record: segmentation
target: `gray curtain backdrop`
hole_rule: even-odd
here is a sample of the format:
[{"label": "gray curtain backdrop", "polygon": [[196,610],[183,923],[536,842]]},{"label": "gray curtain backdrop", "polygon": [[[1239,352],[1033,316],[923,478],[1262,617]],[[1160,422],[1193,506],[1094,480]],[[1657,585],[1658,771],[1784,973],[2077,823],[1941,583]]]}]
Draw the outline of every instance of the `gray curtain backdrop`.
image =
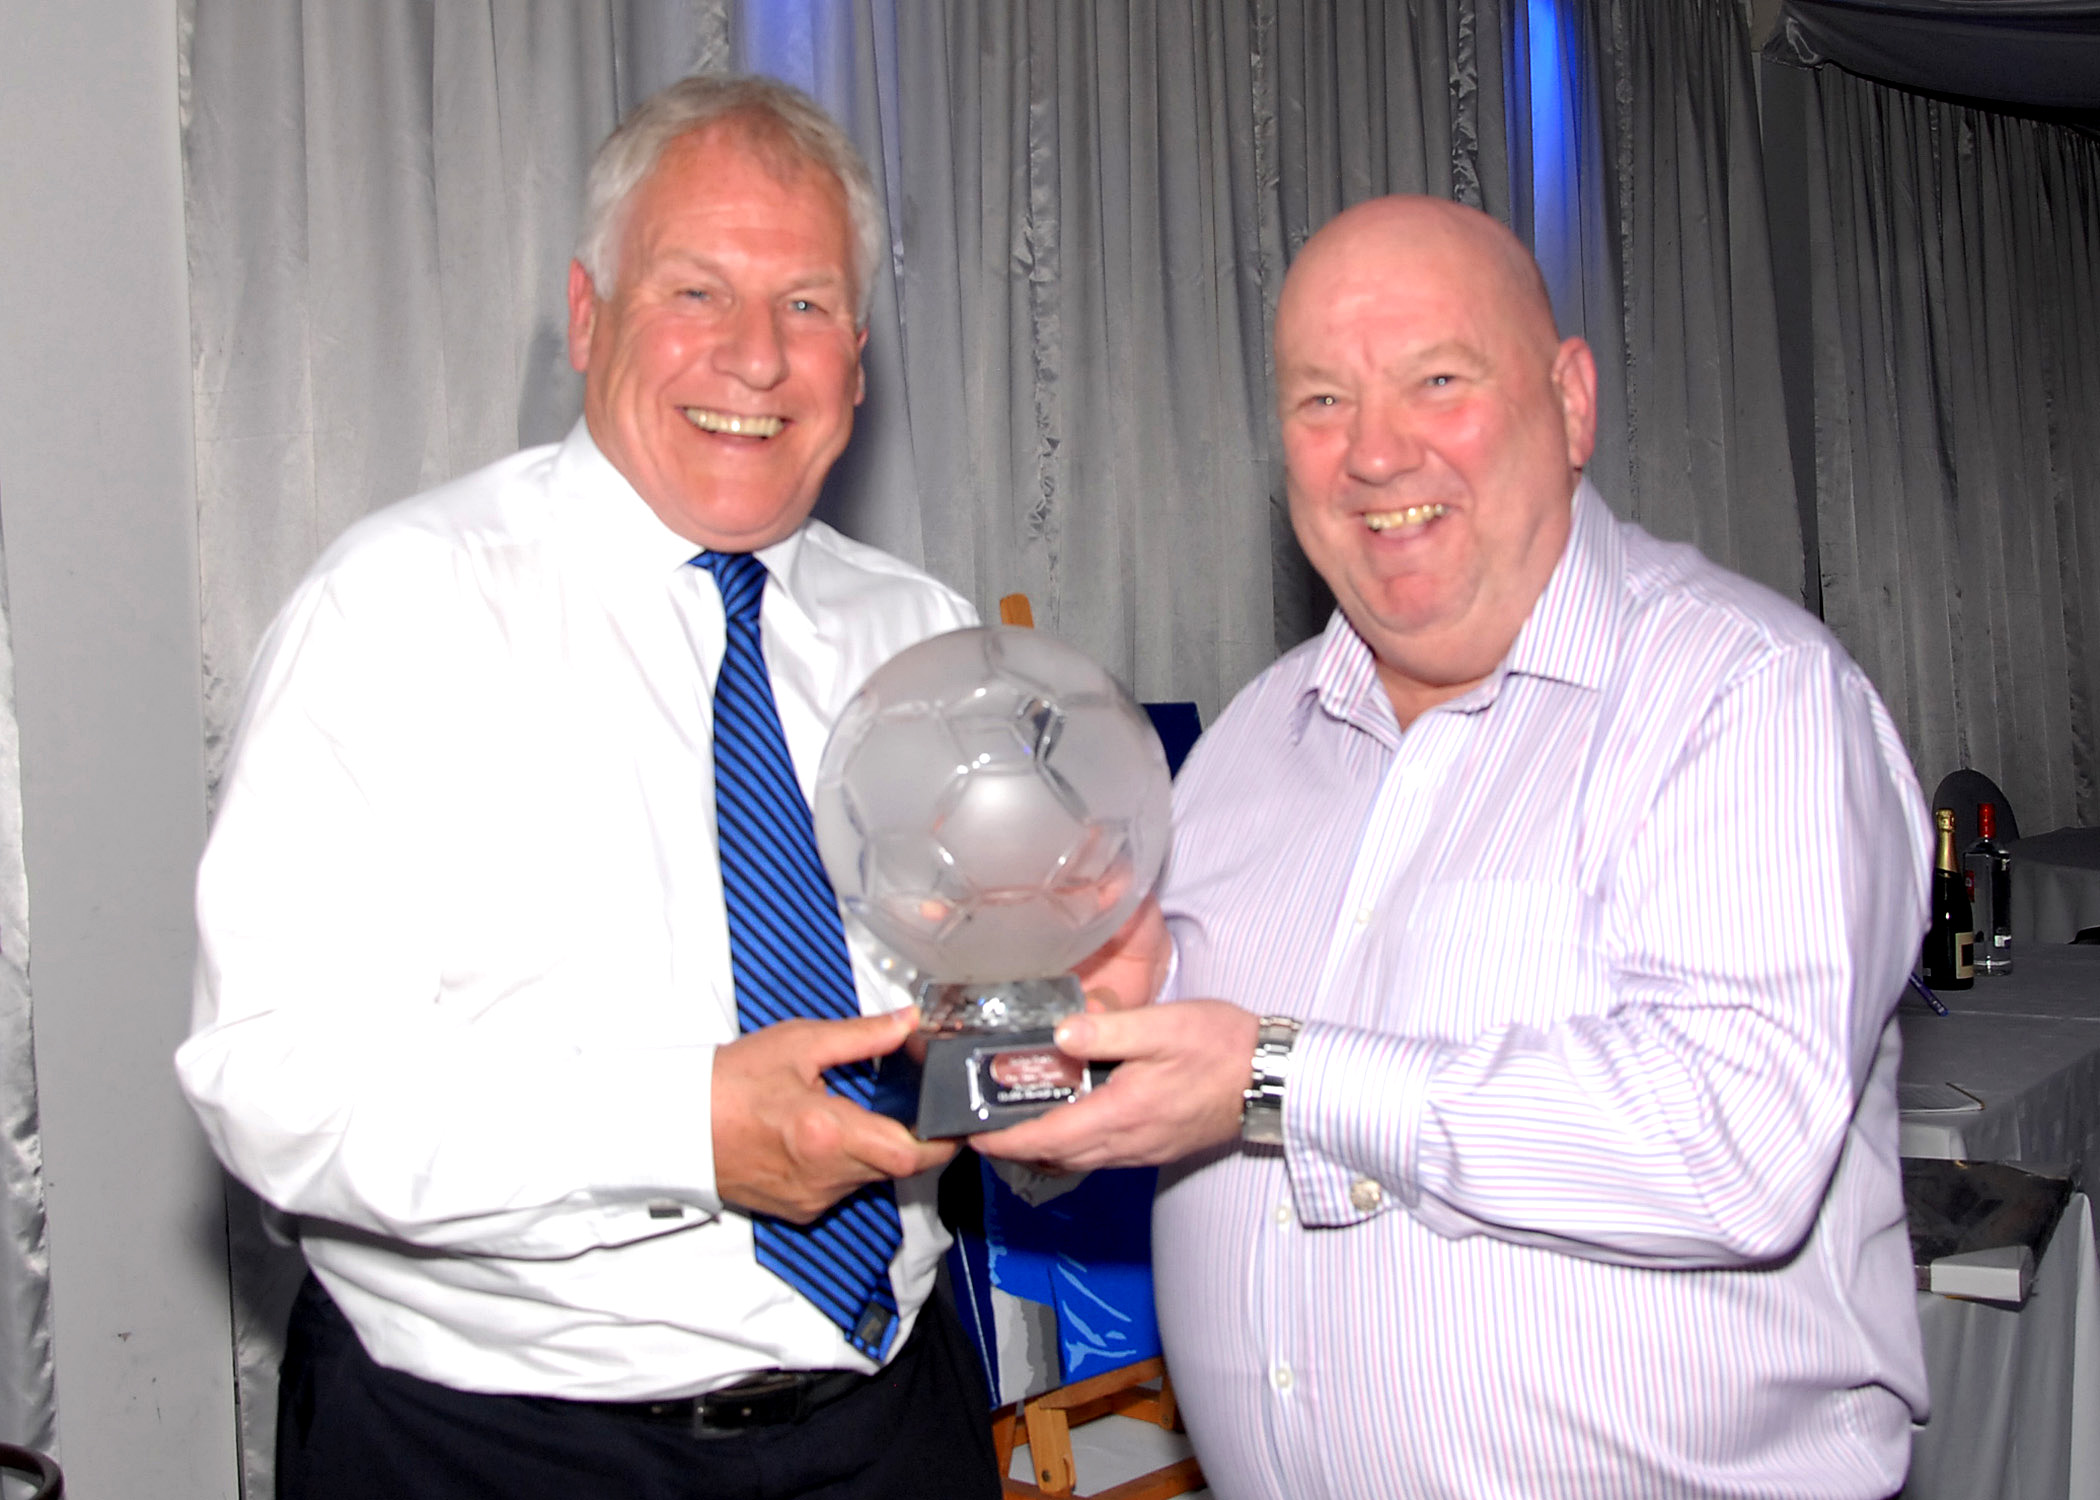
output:
[{"label": "gray curtain backdrop", "polygon": [[602,0],[433,6],[426,0],[271,5],[185,0],[182,64],[194,356],[208,766],[215,781],[254,649],[271,617],[322,547],[365,513],[532,443],[559,438],[580,410],[580,388],[566,361],[563,286],[589,154],[630,105],[686,71],[727,64],[726,6]]},{"label": "gray curtain backdrop", "polygon": [[[1372,0],[1181,0],[993,5],[872,0],[519,0],[478,8],[405,0],[260,8],[233,0],[186,0],[184,64],[207,734],[215,781],[255,646],[280,601],[321,548],[355,517],[527,444],[559,437],[581,405],[564,347],[563,279],[589,153],[630,104],[686,71],[729,66],[770,72],[810,89],[848,125],[874,166],[889,209],[893,256],[874,292],[866,407],[819,512],[853,534],[930,568],[991,609],[1005,592],[1028,592],[1039,623],[1092,652],[1148,698],[1193,698],[1208,718],[1279,649],[1318,629],[1327,607],[1287,539],[1268,382],[1268,329],[1287,258],[1336,209],[1398,189],[1445,193],[1508,217],[1502,15],[1496,0],[1430,0],[1402,11]],[[230,1216],[245,1493],[268,1494],[275,1359],[298,1258],[262,1236],[256,1204],[233,1187]]]},{"label": "gray curtain backdrop", "polygon": [[1806,183],[1812,330],[1815,499],[1825,617],[1886,698],[1927,788],[1958,765],[1980,768],[2003,788],[2027,834],[2100,819],[2100,519],[2100,139],[2058,126],[1957,106],[1821,68],[1810,75]]},{"label": "gray curtain backdrop", "polygon": [[49,1453],[55,1442],[54,1375],[50,1321],[49,1252],[44,1209],[29,968],[27,890],[23,854],[23,823],[18,726],[15,711],[13,660],[6,602],[4,554],[0,554],[0,1246],[0,1404],[0,1440]]},{"label": "gray curtain backdrop", "polygon": [[898,121],[889,197],[902,244],[901,327],[925,565],[980,601],[1026,591],[1040,624],[1090,651],[1148,699],[1194,699],[1208,722],[1243,682],[1324,620],[1325,606],[1288,539],[1268,375],[1268,331],[1287,260],[1312,230],[1344,205],[1393,190],[1439,192],[1508,215],[1497,7],[1450,0],[1399,12],[1375,3],[982,4],[952,0],[895,8]]},{"label": "gray curtain backdrop", "polygon": [[1600,381],[1599,441],[1589,472],[1614,510],[1660,536],[1694,543],[1708,556],[1798,602],[1805,599],[1803,538],[1788,444],[1752,54],[1736,0],[1596,0],[1587,4],[1518,6],[1515,60],[1531,63],[1532,89],[1511,89],[1520,228],[1537,248],[1563,332],[1585,336],[1597,357]]}]

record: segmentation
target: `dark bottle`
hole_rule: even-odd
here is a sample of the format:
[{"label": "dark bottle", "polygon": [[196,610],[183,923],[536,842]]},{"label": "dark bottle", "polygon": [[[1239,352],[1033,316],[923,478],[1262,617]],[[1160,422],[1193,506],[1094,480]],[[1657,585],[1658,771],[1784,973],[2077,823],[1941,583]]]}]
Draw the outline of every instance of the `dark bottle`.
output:
[{"label": "dark bottle", "polygon": [[1931,925],[1925,939],[1922,958],[1923,981],[1934,990],[1970,989],[1974,982],[1974,936],[1972,915],[1964,874],[1956,854],[1953,811],[1940,809],[1936,814],[1938,837],[1932,888]]},{"label": "dark bottle", "polygon": [[2010,858],[2008,851],[1995,840],[1995,804],[1983,803],[1978,808],[1979,837],[1964,854],[1965,881],[1974,919],[1976,935],[1975,968],[1986,975],[2010,974],[2013,966]]}]

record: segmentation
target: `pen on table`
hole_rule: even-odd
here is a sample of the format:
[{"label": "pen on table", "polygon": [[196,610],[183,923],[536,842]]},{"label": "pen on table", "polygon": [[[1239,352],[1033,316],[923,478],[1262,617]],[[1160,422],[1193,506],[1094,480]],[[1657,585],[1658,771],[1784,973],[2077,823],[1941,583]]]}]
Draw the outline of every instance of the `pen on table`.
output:
[{"label": "pen on table", "polygon": [[1936,1014],[1943,1017],[1950,1015],[1949,1010],[1934,992],[1917,975],[1913,974],[1908,977],[1909,984]]}]

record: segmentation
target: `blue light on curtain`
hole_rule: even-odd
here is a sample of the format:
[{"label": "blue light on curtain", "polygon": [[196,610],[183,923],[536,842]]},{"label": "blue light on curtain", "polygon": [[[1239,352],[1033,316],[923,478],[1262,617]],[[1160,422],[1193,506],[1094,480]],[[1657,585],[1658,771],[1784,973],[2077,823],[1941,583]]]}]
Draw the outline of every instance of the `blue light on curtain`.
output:
[{"label": "blue light on curtain", "polygon": [[[1555,0],[1528,0],[1529,75],[1532,98],[1532,148],[1539,158],[1549,161],[1560,160],[1569,131],[1564,112],[1563,59],[1558,15]],[[1559,181],[1543,176],[1535,185],[1535,207],[1566,197]]]},{"label": "blue light on curtain", "polygon": [[1580,146],[1576,120],[1579,101],[1572,16],[1566,13],[1568,0],[1527,0],[1528,67],[1533,249],[1546,279],[1560,328],[1570,332],[1582,329],[1580,210],[1577,195]]},{"label": "blue light on curtain", "polygon": [[743,65],[747,70],[777,78],[815,94],[820,93],[815,48],[821,0],[746,0],[736,10]]}]

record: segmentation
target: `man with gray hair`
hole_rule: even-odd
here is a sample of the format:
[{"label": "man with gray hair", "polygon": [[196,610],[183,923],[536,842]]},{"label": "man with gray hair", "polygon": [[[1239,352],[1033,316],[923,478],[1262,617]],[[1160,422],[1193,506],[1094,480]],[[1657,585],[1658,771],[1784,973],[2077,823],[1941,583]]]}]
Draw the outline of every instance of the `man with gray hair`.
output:
[{"label": "man with gray hair", "polygon": [[641,105],[597,155],[569,289],[571,359],[585,377],[584,418],[560,445],[527,451],[362,521],[332,546],[301,585],[264,642],[199,884],[200,960],[193,1031],[176,1066],[217,1152],[295,1233],[312,1270],[289,1328],[279,1408],[281,1500],[525,1500],[600,1496],[992,1496],[998,1493],[981,1375],[952,1313],[931,1295],[941,1248],[932,1174],[952,1153],[865,1109],[873,1063],[909,1032],[908,997],[848,944],[811,835],[807,795],[831,720],[873,667],[919,638],[975,622],[970,605],[934,580],[809,518],[864,391],[859,355],[882,228],[865,166],[836,125],[796,90],[752,79],[688,79]]}]

